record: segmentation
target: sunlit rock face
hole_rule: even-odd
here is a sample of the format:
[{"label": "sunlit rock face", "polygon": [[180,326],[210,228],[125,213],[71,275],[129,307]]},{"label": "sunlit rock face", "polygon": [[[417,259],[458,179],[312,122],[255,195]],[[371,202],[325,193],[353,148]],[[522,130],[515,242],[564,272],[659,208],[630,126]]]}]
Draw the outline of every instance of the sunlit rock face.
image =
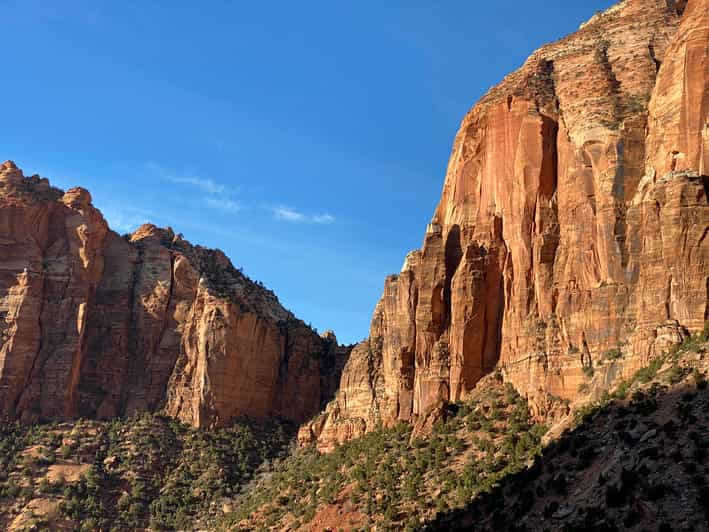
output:
[{"label": "sunlit rock face", "polygon": [[159,410],[195,426],[209,426],[245,416],[253,418],[280,417],[300,422],[317,412],[334,392],[349,349],[339,347],[333,334],[321,337],[281,306],[274,294],[237,271],[222,252],[194,246],[169,230],[146,225],[124,238],[111,231],[86,190],[76,188],[65,192],[51,187],[46,179],[27,177],[10,161],[0,165],[0,419],[27,421],[89,417],[103,418]]},{"label": "sunlit rock face", "polygon": [[[577,400],[582,382],[594,392],[647,362],[655,354],[702,327],[708,316],[709,232],[709,124],[709,1],[627,0],[592,18],[575,33],[534,53],[523,66],[489,91],[466,115],[454,140],[440,202],[426,231],[422,248],[409,254],[400,273],[387,279],[372,322],[369,340],[355,351],[343,374],[338,396],[320,417],[301,429],[301,443],[316,441],[322,450],[382,423],[416,422],[443,401],[461,400],[483,375],[496,368],[528,398],[540,416],[555,399]],[[602,368],[598,361],[619,349],[621,358]],[[594,379],[588,383],[589,366],[597,367]]]}]

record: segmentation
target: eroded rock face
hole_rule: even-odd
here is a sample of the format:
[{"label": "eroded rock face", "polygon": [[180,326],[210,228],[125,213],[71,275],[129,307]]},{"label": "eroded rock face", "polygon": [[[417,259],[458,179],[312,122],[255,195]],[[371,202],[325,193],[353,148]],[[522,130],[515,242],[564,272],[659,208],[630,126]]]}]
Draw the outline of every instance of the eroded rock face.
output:
[{"label": "eroded rock face", "polygon": [[[387,278],[366,346],[381,363],[371,374],[379,384],[364,394],[364,365],[351,362],[344,371],[338,396],[321,417],[301,430],[302,442],[318,440],[322,450],[345,438],[354,424],[363,432],[376,425],[427,418],[440,402],[462,399],[481,377],[496,367],[529,399],[540,416],[556,398],[576,401],[585,389],[604,387],[648,361],[654,354],[702,327],[708,317],[709,241],[708,165],[709,143],[709,1],[691,0],[685,4],[662,0],[628,0],[591,19],[574,34],[535,52],[523,66],[488,92],[466,116],[455,139],[440,202],[425,235],[422,248],[409,254],[400,274]],[[358,398],[354,407],[347,400],[354,393]]]},{"label": "eroded rock face", "polygon": [[142,411],[163,409],[170,415],[198,427],[222,423],[241,416],[256,418],[276,416],[300,422],[317,412],[334,392],[349,349],[340,347],[331,332],[321,337],[281,306],[274,294],[237,271],[222,252],[193,246],[169,230],[144,225],[126,239],[110,231],[100,212],[92,206],[88,191],[77,188],[64,193],[37,176],[26,178],[11,161],[0,166],[0,419],[29,421],[81,417],[108,418]]}]

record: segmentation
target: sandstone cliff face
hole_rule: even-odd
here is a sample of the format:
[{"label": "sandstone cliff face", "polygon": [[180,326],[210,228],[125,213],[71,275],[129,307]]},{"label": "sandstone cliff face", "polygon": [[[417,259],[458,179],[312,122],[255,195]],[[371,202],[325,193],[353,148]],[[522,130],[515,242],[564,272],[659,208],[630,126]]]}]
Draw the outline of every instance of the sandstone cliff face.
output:
[{"label": "sandstone cliff face", "polygon": [[[656,353],[702,327],[709,314],[709,203],[707,199],[709,143],[709,1],[627,0],[592,19],[571,36],[539,49],[516,71],[487,93],[464,119],[454,142],[440,202],[426,231],[422,248],[409,254],[400,273],[386,279],[383,296],[375,310],[368,342],[355,349],[343,375],[338,396],[322,415],[299,431],[302,444],[317,440],[321,450],[381,423],[424,420],[441,401],[458,401],[495,366],[531,401],[538,415],[546,414],[551,404],[579,399],[583,389],[600,390],[648,361]],[[365,364],[366,353],[378,364]]]},{"label": "sandstone cliff face", "polygon": [[105,418],[157,409],[195,426],[219,424],[241,416],[256,418],[278,416],[299,422],[317,412],[334,391],[348,350],[339,346],[333,334],[320,337],[280,305],[275,295],[237,271],[222,252],[193,246],[171,231],[145,224],[126,239],[111,231],[86,190],[75,188],[64,193],[36,176],[28,178],[10,161],[0,166],[0,418],[27,421],[81,417]]}]

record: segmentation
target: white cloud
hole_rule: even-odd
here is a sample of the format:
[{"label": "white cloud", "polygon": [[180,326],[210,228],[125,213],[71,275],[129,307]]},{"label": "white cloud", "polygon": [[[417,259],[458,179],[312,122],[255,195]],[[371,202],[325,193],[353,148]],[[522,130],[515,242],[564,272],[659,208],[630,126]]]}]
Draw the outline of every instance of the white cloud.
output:
[{"label": "white cloud", "polygon": [[205,179],[196,177],[184,176],[179,176],[163,175],[164,179],[174,183],[189,185],[200,189],[210,194],[219,194],[225,192],[225,187],[209,179]]},{"label": "white cloud", "polygon": [[336,218],[332,215],[328,213],[323,213],[321,214],[317,214],[312,216],[312,220],[314,223],[323,224],[329,224],[334,222]]},{"label": "white cloud", "polygon": [[222,199],[211,197],[204,198],[204,202],[211,207],[220,210],[230,212],[236,212],[240,211],[242,207],[239,202],[227,199]]},{"label": "white cloud", "polygon": [[161,166],[154,163],[148,163],[148,167],[163,179],[174,183],[188,185],[202,190],[209,194],[221,194],[226,192],[226,187],[210,179],[193,176],[185,176],[175,175],[164,170]]},{"label": "white cloud", "polygon": [[[235,213],[244,209],[242,203],[230,198],[234,194],[233,190],[211,179],[192,176],[177,175],[166,170],[161,166],[155,163],[147,163],[147,167],[161,179],[175,183],[187,185],[200,189],[206,194],[202,199],[203,203],[214,209],[226,212]],[[326,212],[314,213],[304,213],[292,207],[283,205],[270,206],[264,206],[276,220],[299,224],[314,224],[325,225],[334,223],[336,219],[334,215]]]},{"label": "white cloud", "polygon": [[324,213],[309,215],[298,211],[292,207],[282,206],[278,206],[271,208],[271,210],[275,219],[292,223],[304,223],[327,224],[333,223],[335,221],[335,217],[328,213]]},{"label": "white cloud", "polygon": [[276,219],[279,220],[297,223],[301,223],[307,220],[306,216],[292,208],[283,206],[277,206],[272,209],[273,214]]}]

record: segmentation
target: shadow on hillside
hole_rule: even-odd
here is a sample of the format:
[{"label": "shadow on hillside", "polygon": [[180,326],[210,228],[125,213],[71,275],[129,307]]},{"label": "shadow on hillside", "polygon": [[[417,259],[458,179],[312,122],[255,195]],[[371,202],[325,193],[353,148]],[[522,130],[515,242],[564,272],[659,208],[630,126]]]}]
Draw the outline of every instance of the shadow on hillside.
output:
[{"label": "shadow on hillside", "polygon": [[709,471],[709,395],[705,381],[700,390],[691,382],[671,389],[657,384],[641,393],[635,392],[623,401],[616,400],[588,413],[579,425],[545,448],[530,467],[504,479],[490,492],[479,495],[464,508],[437,515],[435,519],[423,526],[424,530],[539,531],[694,530],[709,530],[709,489],[707,482]]}]

